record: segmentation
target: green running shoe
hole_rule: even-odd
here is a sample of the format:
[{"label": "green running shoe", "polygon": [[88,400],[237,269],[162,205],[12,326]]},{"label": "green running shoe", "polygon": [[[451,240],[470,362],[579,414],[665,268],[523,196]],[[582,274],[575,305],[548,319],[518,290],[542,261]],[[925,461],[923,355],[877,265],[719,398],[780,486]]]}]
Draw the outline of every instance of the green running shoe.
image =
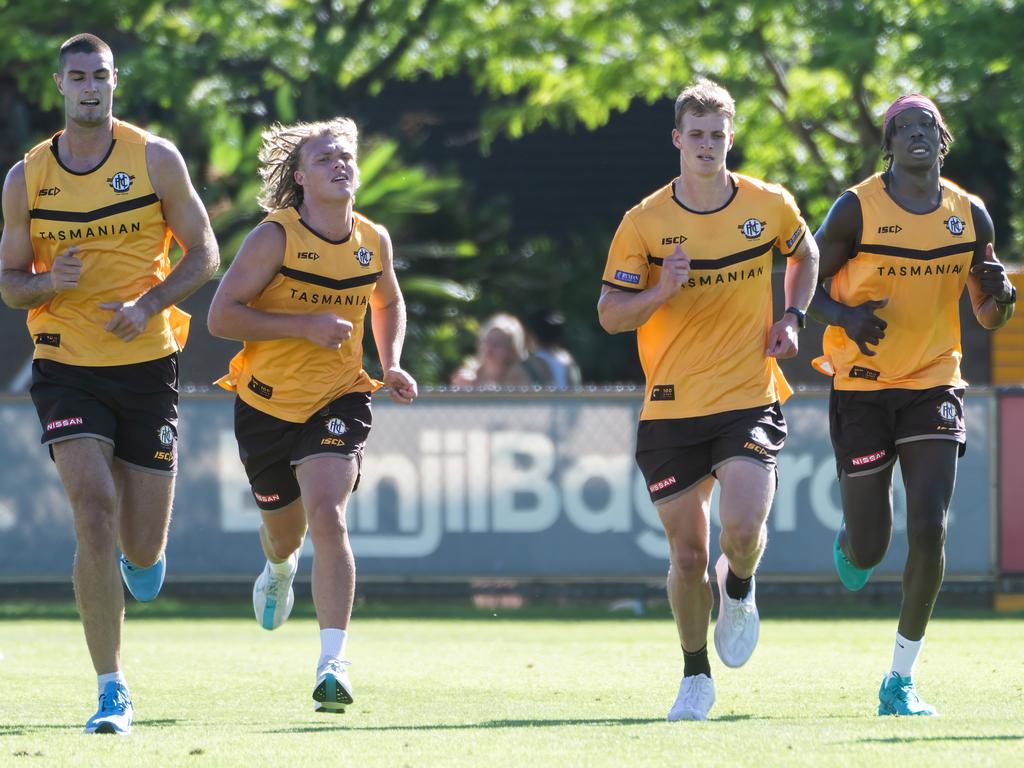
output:
[{"label": "green running shoe", "polygon": [[848,590],[855,591],[862,589],[872,575],[873,568],[864,569],[858,568],[852,565],[840,547],[840,537],[845,527],[844,523],[837,532],[833,546],[833,557],[836,570],[841,582]]}]

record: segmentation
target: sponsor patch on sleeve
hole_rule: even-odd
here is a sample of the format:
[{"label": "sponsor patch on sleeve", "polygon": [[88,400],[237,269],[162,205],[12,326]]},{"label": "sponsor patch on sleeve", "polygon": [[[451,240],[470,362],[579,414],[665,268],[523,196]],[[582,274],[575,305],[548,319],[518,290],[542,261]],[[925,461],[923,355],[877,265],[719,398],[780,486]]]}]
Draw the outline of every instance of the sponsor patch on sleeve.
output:
[{"label": "sponsor patch on sleeve", "polygon": [[640,275],[637,273],[633,273],[621,270],[616,270],[614,277],[619,281],[636,285],[640,284]]},{"label": "sponsor patch on sleeve", "polygon": [[787,249],[792,249],[799,239],[803,232],[803,227],[800,225],[792,235],[786,242]]}]

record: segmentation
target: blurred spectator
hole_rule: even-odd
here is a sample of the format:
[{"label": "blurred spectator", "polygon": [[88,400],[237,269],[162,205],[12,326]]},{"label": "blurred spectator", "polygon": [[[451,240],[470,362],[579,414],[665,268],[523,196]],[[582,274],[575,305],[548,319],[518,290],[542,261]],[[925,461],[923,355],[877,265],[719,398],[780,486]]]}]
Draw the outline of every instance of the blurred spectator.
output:
[{"label": "blurred spectator", "polygon": [[450,383],[454,386],[484,388],[489,387],[522,386],[535,383],[524,364],[528,356],[523,327],[519,320],[510,314],[501,313],[491,317],[480,330],[477,355],[467,360],[452,376]]},{"label": "blurred spectator", "polygon": [[525,364],[535,382],[560,389],[568,389],[581,385],[581,375],[579,367],[571,354],[563,346],[565,318],[559,311],[542,310],[531,314],[527,319],[528,345],[531,351]]}]

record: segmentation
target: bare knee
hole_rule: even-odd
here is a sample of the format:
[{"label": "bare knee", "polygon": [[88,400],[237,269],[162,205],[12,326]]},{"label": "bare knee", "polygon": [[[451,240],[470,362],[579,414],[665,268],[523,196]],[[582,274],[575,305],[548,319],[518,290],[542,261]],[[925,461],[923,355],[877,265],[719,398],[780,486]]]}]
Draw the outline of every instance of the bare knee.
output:
[{"label": "bare knee", "polygon": [[908,546],[914,553],[927,554],[936,554],[942,552],[946,538],[946,528],[945,523],[941,516],[923,516],[916,518],[908,516],[908,526],[907,530]]},{"label": "bare knee", "polygon": [[343,509],[340,504],[330,501],[317,500],[307,505],[307,517],[310,533],[313,538],[314,542],[335,540],[342,541],[347,535],[347,526]]},{"label": "bare knee", "polygon": [[272,534],[268,531],[266,535],[266,539],[268,547],[275,560],[285,560],[303,546],[305,531],[289,531]]},{"label": "bare knee", "polygon": [[732,557],[744,558],[752,556],[759,551],[763,544],[764,528],[762,524],[751,521],[735,521],[723,527],[723,537],[731,550],[728,554]]},{"label": "bare knee", "polygon": [[671,571],[683,583],[702,583],[707,577],[709,554],[705,548],[684,543],[671,543],[670,553]]},{"label": "bare knee", "polygon": [[108,547],[116,538],[116,501],[112,493],[105,492],[105,488],[95,487],[80,488],[68,493],[74,515],[76,534],[80,545]]}]

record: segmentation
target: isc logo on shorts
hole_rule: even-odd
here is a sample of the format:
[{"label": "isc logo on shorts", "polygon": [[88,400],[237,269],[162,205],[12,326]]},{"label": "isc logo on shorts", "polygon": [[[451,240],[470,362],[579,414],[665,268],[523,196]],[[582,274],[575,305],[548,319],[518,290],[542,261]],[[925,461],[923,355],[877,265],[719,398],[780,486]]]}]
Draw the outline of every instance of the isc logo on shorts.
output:
[{"label": "isc logo on shorts", "polygon": [[321,446],[329,446],[344,447],[345,445],[344,441],[338,438],[325,438],[321,440]]},{"label": "isc logo on shorts", "polygon": [[171,461],[173,458],[173,453],[169,451],[158,451],[154,453],[154,459],[165,461]]},{"label": "isc logo on shorts", "polygon": [[771,456],[770,452],[763,447],[752,441],[749,441],[744,444],[744,448],[762,456]]}]

